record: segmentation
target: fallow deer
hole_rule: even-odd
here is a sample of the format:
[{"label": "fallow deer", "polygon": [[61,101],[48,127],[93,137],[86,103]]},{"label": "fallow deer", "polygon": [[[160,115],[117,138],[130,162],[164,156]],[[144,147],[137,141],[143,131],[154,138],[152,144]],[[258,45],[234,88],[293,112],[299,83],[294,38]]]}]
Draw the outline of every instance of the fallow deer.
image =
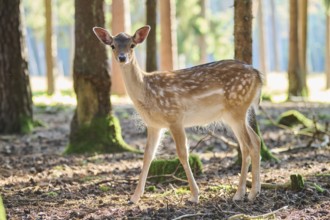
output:
[{"label": "fallow deer", "polygon": [[133,48],[144,41],[150,32],[150,26],[144,26],[135,32],[133,36],[123,33],[113,36],[105,29],[98,27],[92,29],[101,42],[111,46],[114,58],[119,62],[126,89],[137,111],[141,116],[147,127],[147,142],[144,154],[143,164],[138,183],[130,202],[137,203],[144,192],[148,171],[161,137],[163,129],[169,129],[175,142],[178,156],[187,176],[191,192],[190,201],[198,203],[199,197],[199,189],[193,176],[188,160],[188,149],[185,128],[220,121],[230,126],[239,143],[242,154],[242,165],[238,188],[232,200],[239,200],[243,198],[246,192],[246,181],[250,160],[252,160],[252,187],[248,196],[248,200],[254,200],[260,190],[260,140],[249,124],[249,113],[250,109],[259,105],[262,82],[262,74],[251,66],[237,60],[224,60],[200,65],[185,69],[177,70],[160,71],[149,73],[142,70],[139,65],[133,52]]}]

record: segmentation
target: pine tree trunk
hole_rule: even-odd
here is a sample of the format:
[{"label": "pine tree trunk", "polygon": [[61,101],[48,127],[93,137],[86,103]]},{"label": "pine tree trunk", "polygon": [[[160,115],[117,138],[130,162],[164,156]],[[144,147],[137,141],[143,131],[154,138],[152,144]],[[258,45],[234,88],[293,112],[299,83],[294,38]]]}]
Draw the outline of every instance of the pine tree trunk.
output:
[{"label": "pine tree trunk", "polygon": [[156,37],[157,17],[157,0],[147,0],[146,3],[146,22],[151,28],[151,29],[148,36],[146,44],[146,71],[149,72],[155,71],[158,69],[157,64],[157,46]]},{"label": "pine tree trunk", "polygon": [[[199,58],[199,63],[202,64],[207,62],[207,49],[206,38],[205,33],[201,33],[198,37],[198,44],[200,49],[199,52],[200,60]],[[199,0],[199,4],[201,8],[200,17],[206,21],[206,0]]]},{"label": "pine tree trunk", "polygon": [[266,47],[264,33],[264,22],[263,11],[263,7],[262,0],[259,0],[258,3],[259,3],[258,8],[258,17],[259,35],[259,54],[260,70],[264,75],[265,77],[266,75],[267,70],[266,57]]},{"label": "pine tree trunk", "polygon": [[289,83],[288,94],[288,99],[291,99],[293,95],[294,96],[306,96],[307,94],[307,90],[304,86],[302,75],[302,71],[299,60],[299,55],[301,51],[299,49],[298,44],[299,46],[298,37],[298,0],[290,0],[290,22],[289,45],[289,50],[288,73],[288,79]]},{"label": "pine tree trunk", "polygon": [[275,3],[273,2],[276,0],[271,0],[271,19],[272,27],[273,41],[272,43],[273,47],[274,59],[275,67],[275,71],[280,71],[279,52],[278,54],[277,34],[276,17]]},{"label": "pine tree trunk", "polygon": [[326,50],[325,59],[325,63],[326,81],[326,89],[330,89],[330,12],[328,12],[326,16],[326,47],[325,52]]},{"label": "pine tree trunk", "polygon": [[101,153],[110,152],[118,152],[132,150],[122,139],[120,131],[120,127],[118,121],[112,116],[111,111],[110,93],[111,81],[108,69],[108,59],[105,46],[100,43],[91,29],[95,26],[104,27],[104,22],[103,0],[75,0],[75,43],[74,68],[74,88],[77,98],[77,106],[71,124],[70,143],[65,153],[76,153],[97,152]]},{"label": "pine tree trunk", "polygon": [[30,131],[33,126],[32,99],[28,71],[28,65],[26,59],[26,52],[20,15],[20,0],[0,0],[0,48],[0,133],[17,133],[21,132],[25,133]]},{"label": "pine tree trunk", "polygon": [[[130,30],[130,23],[129,4],[129,0],[112,0],[112,22],[111,27],[112,25],[111,31],[112,33],[129,32]],[[114,93],[121,96],[126,95],[126,91],[121,72],[119,65],[116,60],[112,57],[112,65],[111,74],[113,83],[112,88],[112,93]]]},{"label": "pine tree trunk", "polygon": [[[249,64],[252,64],[252,18],[253,20],[252,11],[252,0],[234,0],[234,32],[235,54],[235,59],[243,61]],[[256,116],[254,111],[252,108],[250,118],[250,124],[254,131],[257,133],[261,140],[261,149],[260,153],[263,160],[273,160],[278,161],[271,153],[265,144],[262,137],[258,124],[256,120]],[[238,150],[239,154],[238,163],[241,163],[241,157],[240,150]]]},{"label": "pine tree trunk", "polygon": [[56,50],[55,35],[53,35],[53,25],[52,4],[52,0],[45,0],[45,13],[46,23],[45,44],[45,48],[46,66],[47,86],[47,94],[50,95],[54,94],[55,90],[54,71],[55,58]]},{"label": "pine tree trunk", "polygon": [[307,81],[306,83],[307,77],[307,67],[306,63],[307,55],[307,23],[308,25],[307,18],[307,14],[308,0],[299,0],[298,3],[298,36],[299,48],[298,46],[299,52],[299,60],[301,71],[302,83],[303,88],[306,88],[306,93],[307,91]]},{"label": "pine tree trunk", "polygon": [[161,36],[161,48],[160,53],[161,51],[160,58],[161,58],[160,67],[161,70],[171,70],[176,69],[177,65],[177,50],[176,29],[175,6],[175,0],[163,0],[159,1],[160,5],[160,14]]}]

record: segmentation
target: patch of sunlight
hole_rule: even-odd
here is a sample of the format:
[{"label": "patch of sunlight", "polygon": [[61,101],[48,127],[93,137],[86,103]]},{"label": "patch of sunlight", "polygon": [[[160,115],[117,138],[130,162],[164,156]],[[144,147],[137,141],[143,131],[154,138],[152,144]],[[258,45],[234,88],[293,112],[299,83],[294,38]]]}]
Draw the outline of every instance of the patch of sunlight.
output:
[{"label": "patch of sunlight", "polygon": [[61,105],[72,106],[76,105],[76,96],[64,95],[63,94],[59,92],[52,95],[50,96],[45,94],[41,95],[34,95],[33,98],[33,103],[36,105],[41,105],[52,106]]},{"label": "patch of sunlight", "polygon": [[[276,103],[285,102],[287,99],[287,91],[288,87],[287,74],[282,72],[280,73],[275,73],[267,73],[265,87],[264,85],[263,92],[268,95],[269,95],[272,102]],[[312,73],[307,76],[307,81],[309,92],[309,96],[304,100],[308,101],[326,103],[330,103],[330,90],[325,90],[325,74]]]}]

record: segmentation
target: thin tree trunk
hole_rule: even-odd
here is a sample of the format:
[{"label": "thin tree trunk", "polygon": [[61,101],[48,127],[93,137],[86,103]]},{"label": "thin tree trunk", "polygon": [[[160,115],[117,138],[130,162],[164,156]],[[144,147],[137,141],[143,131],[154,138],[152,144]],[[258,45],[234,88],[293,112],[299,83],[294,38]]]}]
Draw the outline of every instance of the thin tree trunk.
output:
[{"label": "thin tree trunk", "polygon": [[277,35],[276,17],[276,10],[274,1],[276,0],[272,0],[270,1],[271,5],[271,21],[272,25],[273,43],[272,41],[274,57],[275,69],[276,72],[279,72],[280,70],[279,54],[278,52]]},{"label": "thin tree trunk", "polygon": [[258,8],[258,17],[259,35],[259,57],[260,67],[260,71],[266,76],[267,69],[266,58],[266,47],[264,33],[264,24],[263,11],[263,7],[262,0],[259,0],[258,3],[259,3]]},{"label": "thin tree trunk", "polygon": [[101,44],[91,30],[95,26],[103,27],[105,25],[103,8],[104,0],[75,0],[75,38],[74,73],[74,88],[77,98],[77,106],[71,124],[70,143],[65,153],[84,153],[89,152],[108,153],[132,150],[123,140],[121,134],[118,120],[113,117],[111,112],[112,108],[109,96],[110,96],[111,81],[109,73],[108,59],[105,46]]},{"label": "thin tree trunk", "polygon": [[171,70],[176,69],[177,65],[177,51],[176,28],[175,5],[175,0],[163,0],[159,1],[160,5],[160,13],[161,35],[161,51],[160,58],[161,56],[160,69],[163,70]]},{"label": "thin tree trunk", "polygon": [[150,72],[154,71],[158,69],[157,64],[157,46],[156,37],[157,17],[157,0],[147,0],[146,3],[146,22],[151,28],[151,29],[148,36],[146,44],[146,72]]},{"label": "thin tree trunk", "polygon": [[325,63],[326,81],[326,89],[330,89],[330,12],[328,12],[326,16],[326,47],[325,52],[326,50],[325,59]]},{"label": "thin tree trunk", "polygon": [[[234,0],[234,32],[235,54],[235,59],[243,61],[249,64],[252,64],[252,17],[253,19],[252,12],[252,0]],[[251,109],[250,124],[254,131],[257,133],[261,140],[261,149],[260,153],[263,160],[273,160],[277,161],[278,159],[272,155],[267,147],[264,142],[257,122],[255,113],[253,109]],[[239,154],[238,163],[241,163],[241,155],[240,150],[238,150]]]},{"label": "thin tree trunk", "polygon": [[47,86],[47,94],[50,95],[54,94],[55,90],[54,71],[55,64],[56,50],[56,37],[53,33],[53,25],[52,4],[52,0],[45,0],[45,10],[46,24],[45,45],[46,66]]},{"label": "thin tree trunk", "polygon": [[0,133],[17,133],[21,132],[25,133],[30,131],[33,127],[32,98],[29,81],[28,68],[28,64],[26,60],[26,52],[23,33],[23,26],[21,22],[20,0],[0,0],[0,31],[1,35],[0,40]]},{"label": "thin tree trunk", "polygon": [[290,25],[289,48],[288,79],[289,83],[288,94],[288,98],[291,99],[293,95],[294,96],[306,96],[307,94],[306,87],[304,87],[299,58],[299,53],[300,53],[298,45],[299,45],[298,30],[298,0],[290,0]]},{"label": "thin tree trunk", "polygon": [[[200,50],[200,57],[199,62],[200,64],[208,62],[207,61],[207,49],[206,38],[205,33],[201,33],[198,37],[198,41]],[[199,0],[199,4],[201,8],[200,17],[205,20],[207,19],[206,16],[206,1],[208,0]]]},{"label": "thin tree trunk", "polygon": [[[129,4],[129,0],[112,0],[112,25],[111,23],[112,28],[111,29],[112,33],[129,32],[130,30],[130,23]],[[126,92],[124,83],[121,74],[119,65],[116,60],[112,57],[112,65],[111,74],[113,83],[112,84],[112,93],[114,93],[118,95],[126,95]]]},{"label": "thin tree trunk", "polygon": [[300,66],[301,70],[303,87],[307,88],[307,82],[306,84],[307,76],[307,59],[307,26],[308,22],[307,21],[307,16],[308,0],[299,0],[298,3],[298,32],[299,52],[299,58]]}]

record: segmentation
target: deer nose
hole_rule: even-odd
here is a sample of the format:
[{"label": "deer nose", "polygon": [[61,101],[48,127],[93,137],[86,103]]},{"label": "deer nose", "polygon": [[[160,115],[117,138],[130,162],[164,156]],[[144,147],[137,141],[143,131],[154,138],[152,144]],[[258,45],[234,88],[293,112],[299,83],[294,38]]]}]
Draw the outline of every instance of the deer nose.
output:
[{"label": "deer nose", "polygon": [[126,56],[124,54],[120,54],[118,57],[119,62],[123,63],[126,62]]}]

